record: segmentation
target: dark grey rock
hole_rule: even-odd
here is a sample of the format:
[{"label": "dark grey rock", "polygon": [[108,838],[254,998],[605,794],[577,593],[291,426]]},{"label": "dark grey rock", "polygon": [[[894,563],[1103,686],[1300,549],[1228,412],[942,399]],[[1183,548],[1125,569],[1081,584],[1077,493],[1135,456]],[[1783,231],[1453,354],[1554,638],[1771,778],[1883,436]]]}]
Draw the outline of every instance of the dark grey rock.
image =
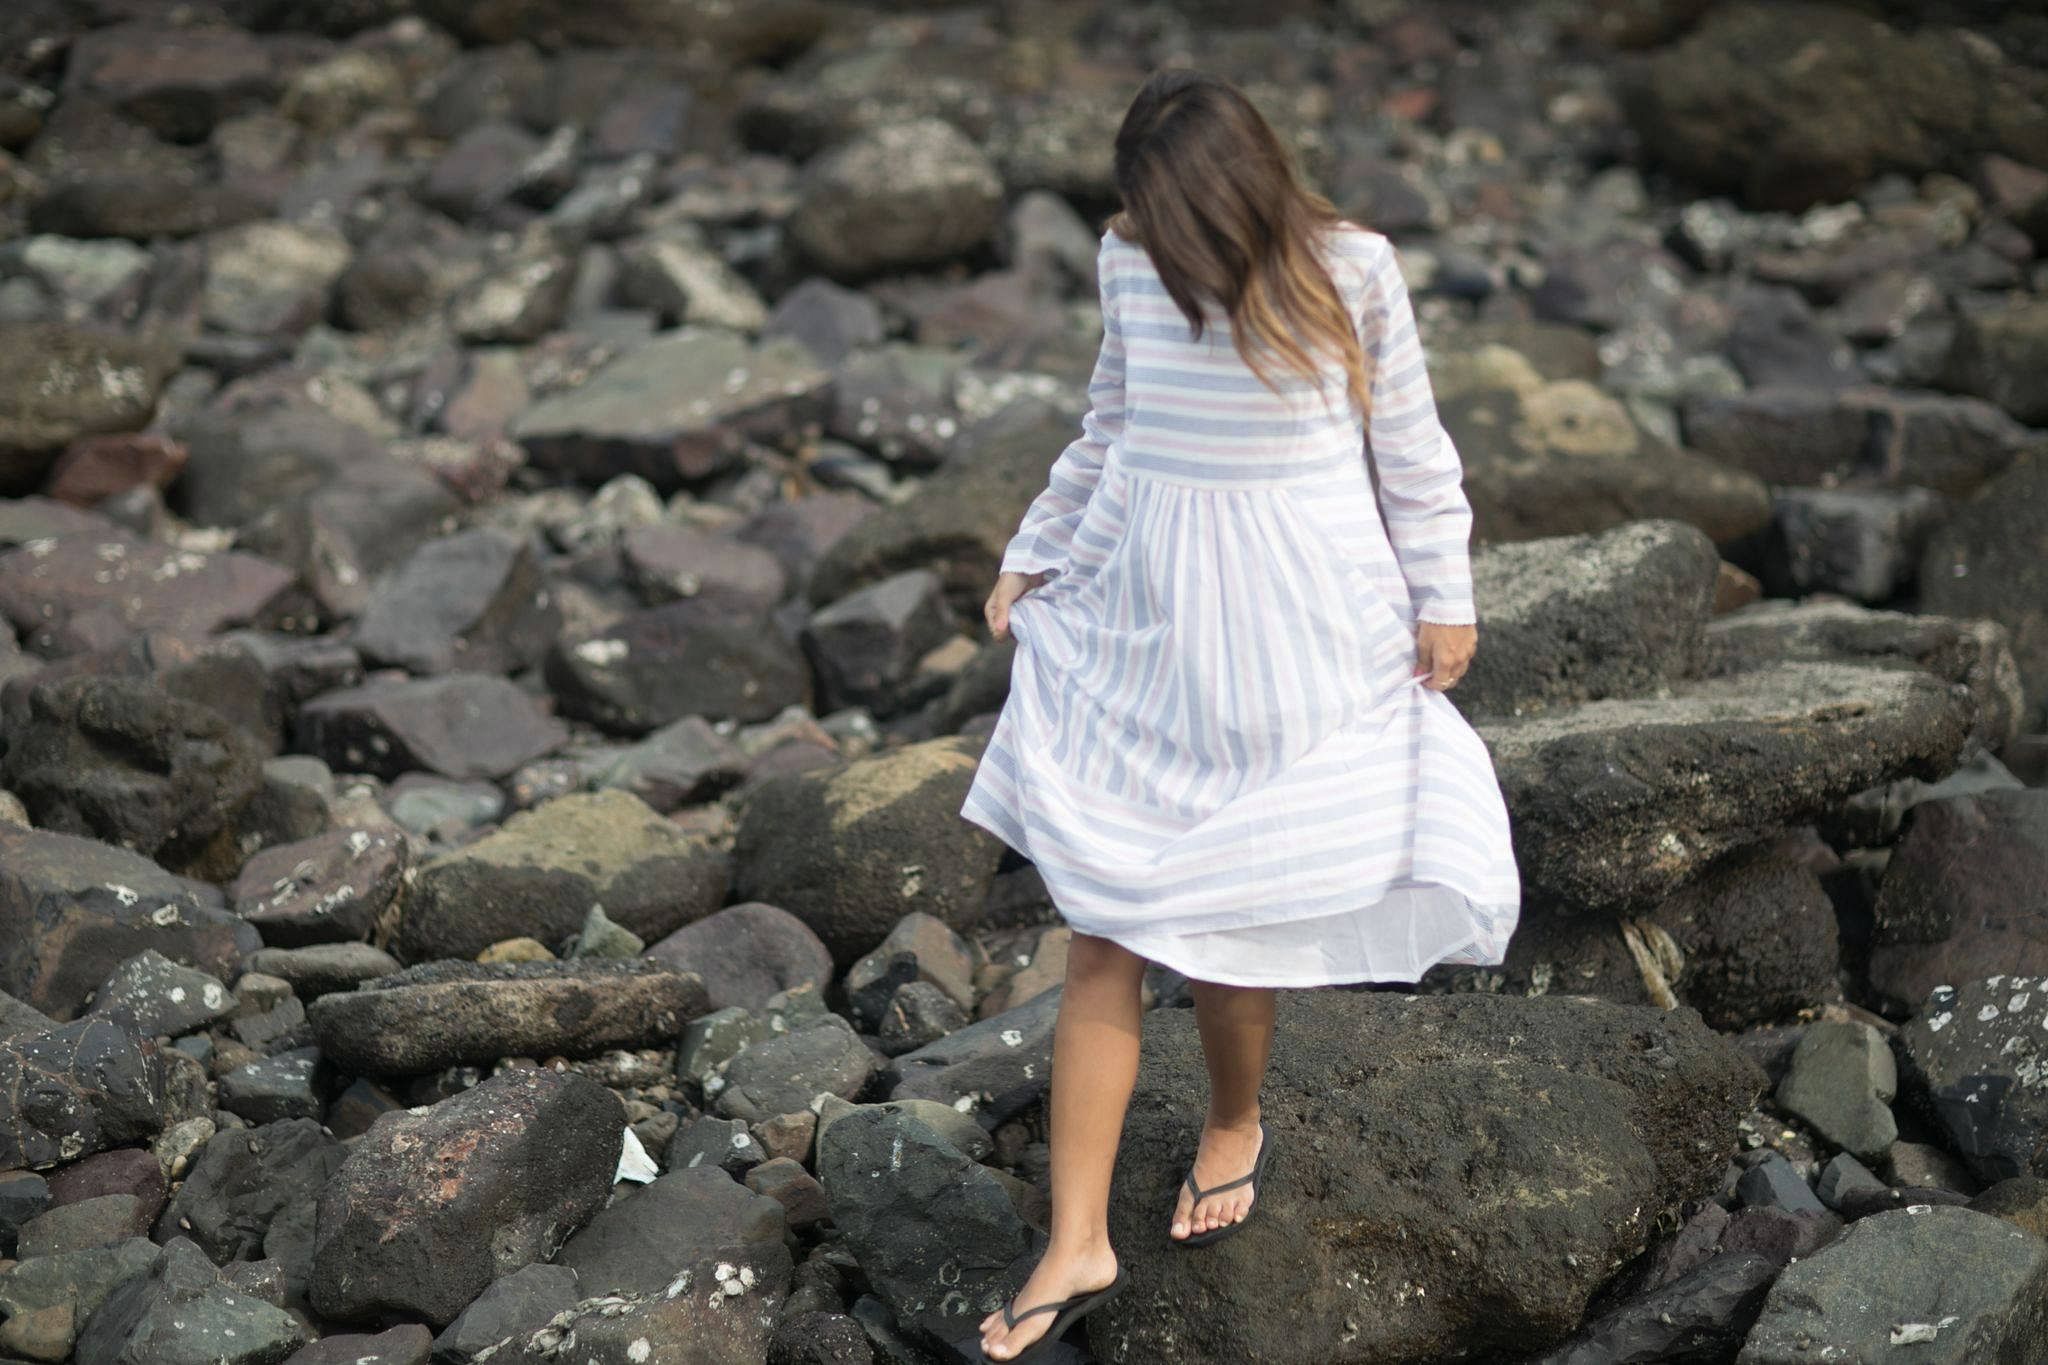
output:
[{"label": "dark grey rock", "polygon": [[1986,1183],[2026,1174],[2048,1176],[2048,1093],[2040,1083],[2044,1063],[2048,1063],[2048,976],[1997,976],[1936,987],[1900,1036],[1904,1091],[1947,1133],[1949,1147]]},{"label": "dark grey rock", "polygon": [[75,677],[34,684],[28,695],[24,723],[11,734],[0,778],[24,803],[39,826],[52,831],[102,839],[175,865],[190,857],[226,825],[259,784],[262,754],[256,741],[212,709],[178,699],[145,682],[113,677]]},{"label": "dark grey rock", "polygon": [[788,336],[799,342],[824,365],[836,365],[857,349],[878,345],[885,335],[879,306],[865,294],[815,275],[802,281],[778,298],[761,331],[764,337]]},{"label": "dark grey rock", "polygon": [[16,1254],[21,1260],[114,1245],[147,1235],[155,1213],[133,1194],[110,1193],[55,1206],[21,1227]]},{"label": "dark grey rock", "polygon": [[219,1077],[219,1107],[255,1124],[269,1124],[292,1118],[319,1119],[325,1106],[315,1081],[322,1056],[317,1048],[297,1048],[241,1066]]},{"label": "dark grey rock", "polygon": [[116,644],[148,629],[196,638],[224,628],[265,621],[281,609],[292,577],[288,567],[258,553],[231,551],[204,553],[155,544],[118,532],[105,535],[68,535],[0,553],[0,615],[13,622],[33,651],[54,658]]},{"label": "dark grey rock", "polygon": [[1771,1259],[1749,1251],[1717,1254],[1669,1284],[1635,1298],[1597,1319],[1568,1344],[1531,1360],[1530,1365],[1603,1365],[1707,1357],[1716,1353],[1724,1358],[1737,1347],[1761,1308],[1779,1264]]},{"label": "dark grey rock", "polygon": [[670,812],[681,806],[715,798],[743,777],[751,761],[744,751],[699,716],[687,716],[657,730],[620,752],[617,757],[600,769],[594,781],[597,788],[629,791],[658,812]]},{"label": "dark grey rock", "polygon": [[[1616,1261],[1637,1255],[1666,1214],[1716,1189],[1739,1122],[1761,1089],[1761,1073],[1689,1011],[1620,1006],[1578,997],[1423,996],[1347,990],[1280,994],[1279,1046],[1265,1085],[1263,1111],[1276,1148],[1258,1196],[1267,1206],[1233,1237],[1229,1256],[1189,1256],[1158,1231],[1201,1130],[1206,1066],[1191,1010],[1160,1010],[1147,1017],[1142,1062],[1114,1178],[1127,1193],[1111,1204],[1111,1235],[1133,1279],[1158,1284],[1157,1294],[1118,1296],[1090,1317],[1091,1338],[1143,1356],[1432,1359],[1448,1352],[1524,1354],[1568,1339]],[[1271,1314],[1269,1306],[1347,1294],[1365,1276],[1387,1289],[1368,1314]],[[1312,1139],[1335,1124],[1354,1137],[1326,1150]],[[1577,1191],[1570,1199],[1527,1199],[1532,1184]],[[1466,1272],[1475,1246],[1489,1269],[1482,1286]],[[1190,1316],[1178,1304],[1208,1302],[1214,1310]],[[1295,1110],[1314,1117],[1293,1133]]]},{"label": "dark grey rock", "polygon": [[1788,1266],[1776,1281],[1737,1359],[1740,1365],[1772,1365],[1813,1360],[1817,1348],[1840,1352],[1843,1358],[1876,1361],[2023,1362],[2048,1351],[2048,1243],[2002,1220],[1961,1208],[1927,1207],[1882,1212],[1857,1221],[1834,1243]]},{"label": "dark grey rock", "polygon": [[48,1168],[101,1150],[153,1137],[165,1120],[165,1069],[154,1043],[142,1040],[123,1022],[96,1016],[43,1033],[0,1041],[0,1169],[19,1167]]},{"label": "dark grey rock", "polygon": [[848,1099],[858,1098],[882,1067],[882,1062],[845,1020],[834,1014],[820,1014],[768,1039],[747,1045],[715,1071],[704,1087],[719,1114],[752,1122],[807,1110],[820,1092]]},{"label": "dark grey rock", "polygon": [[1946,359],[1945,378],[1956,387],[1990,401],[2031,427],[2048,423],[2048,404],[2030,378],[2048,357],[2048,307],[2022,298],[2003,308],[1966,312],[1959,318],[1953,346]]},{"label": "dark grey rock", "polygon": [[424,1327],[417,1324],[404,1324],[375,1335],[340,1334],[327,1337],[306,1346],[288,1359],[284,1365],[428,1365],[434,1341],[433,1335]]},{"label": "dark grey rock", "polygon": [[908,981],[898,987],[890,998],[877,1027],[881,1050],[890,1055],[899,1055],[938,1041],[970,1023],[968,1013],[954,1000],[936,986],[927,981]]},{"label": "dark grey rock", "polygon": [[367,939],[381,914],[391,905],[412,866],[411,846],[390,829],[333,829],[312,838],[262,850],[248,860],[228,891],[236,912],[257,927],[267,945],[284,948]]},{"label": "dark grey rock", "polygon": [[308,1001],[327,993],[352,989],[360,983],[400,971],[398,960],[369,944],[355,943],[312,944],[301,948],[265,948],[249,956],[246,969],[287,980],[297,998]]},{"label": "dark grey rock", "polygon": [[879,712],[889,709],[928,652],[952,637],[956,628],[937,573],[919,567],[855,590],[812,615],[803,632],[804,645],[822,683],[822,704],[827,710],[860,705]]},{"label": "dark grey rock", "polygon": [[1811,1126],[1825,1140],[1857,1157],[1879,1159],[1899,1134],[1889,1101],[1897,1094],[1897,1069],[1889,1042],[1870,1025],[1853,1021],[1818,1020],[1809,1026],[1792,1057],[1789,1072],[1775,1090],[1775,1103]]},{"label": "dark grey rock", "polygon": [[760,1142],[751,1135],[745,1121],[702,1115],[679,1124],[665,1152],[664,1166],[671,1172],[706,1167],[720,1169],[736,1180],[769,1157]]},{"label": "dark grey rock", "polygon": [[756,1011],[773,995],[787,989],[810,986],[822,991],[832,976],[832,957],[822,941],[798,917],[765,902],[747,902],[724,907],[679,929],[649,946],[649,957],[697,974],[705,983],[708,1002],[713,1010],[735,1005]]},{"label": "dark grey rock", "polygon": [[1781,1155],[1773,1152],[1743,1173],[1737,1182],[1736,1193],[1745,1206],[1778,1208],[1793,1213],[1818,1214],[1826,1211],[1803,1176]]},{"label": "dark grey rock", "polygon": [[2031,889],[2048,883],[2048,791],[2017,789],[1965,793],[1916,803],[1884,873],[1873,910],[1870,983],[1883,1000],[1908,1010],[1920,1008],[1935,987],[2003,974],[2048,976],[2048,908]]},{"label": "dark grey rock", "polygon": [[15,1240],[23,1226],[38,1216],[50,1205],[51,1197],[48,1185],[43,1176],[29,1171],[14,1171],[0,1177],[0,1250],[12,1258]]},{"label": "dark grey rock", "polygon": [[754,722],[769,720],[789,706],[811,704],[810,672],[800,650],[758,613],[738,613],[716,602],[686,599],[624,615],[599,633],[557,641],[544,662],[544,677],[564,713],[618,733],[640,735],[690,716]]},{"label": "dark grey rock", "polygon": [[418,675],[463,670],[486,673],[513,673],[536,663],[561,625],[560,613],[544,583],[538,560],[527,540],[487,526],[470,529],[425,543],[372,595],[349,640],[367,662],[400,666]]},{"label": "dark grey rock", "polygon": [[113,1289],[79,1334],[77,1349],[80,1359],[127,1365],[277,1365],[310,1339],[309,1329],[276,1306],[232,1289],[196,1244],[175,1237],[164,1246],[147,1272]]},{"label": "dark grey rock", "polygon": [[364,772],[390,779],[417,768],[455,779],[500,778],[563,744],[568,732],[528,694],[504,678],[476,673],[457,672],[402,682],[373,682],[316,697],[299,714],[299,746],[325,759],[337,771]]},{"label": "dark grey rock", "polygon": [[591,1056],[613,1048],[658,1046],[679,1036],[688,1020],[705,1011],[702,987],[696,978],[659,963],[640,961],[533,962],[484,964],[447,960],[417,966],[354,990],[321,996],[308,1013],[323,1054],[341,1069],[378,1076],[417,1074],[463,1064],[482,1064],[506,1057]]},{"label": "dark grey rock", "polygon": [[230,1015],[235,1009],[235,999],[219,979],[204,972],[172,962],[151,948],[123,961],[94,994],[92,1014],[124,1014],[144,1037],[175,1037],[200,1029]]},{"label": "dark grey rock", "polygon": [[2048,715],[2048,593],[2048,560],[2039,551],[2048,533],[2048,454],[2031,451],[1964,503],[1931,538],[1920,568],[1918,610],[1949,617],[1990,619],[2008,630],[2025,700],[2018,722],[2022,730],[2037,730]]},{"label": "dark grey rock", "polygon": [[817,1169],[834,1221],[876,1292],[886,1299],[906,1328],[946,1341],[970,1337],[979,1318],[998,1308],[1029,1272],[1033,1237],[995,1175],[966,1156],[913,1114],[863,1107],[838,1119],[818,1143]]},{"label": "dark grey rock", "polygon": [[69,1358],[77,1335],[116,1288],[146,1273],[160,1252],[148,1239],[136,1238],[113,1247],[89,1249],[22,1262],[0,1274],[0,1311],[7,1318],[0,1326],[0,1348],[36,1360],[57,1361]]},{"label": "dark grey rock", "polygon": [[9,345],[0,361],[0,413],[0,490],[12,495],[32,491],[54,457],[80,436],[139,430],[149,419],[165,380],[178,368],[177,348],[164,340],[132,337],[110,330],[46,322],[11,328]]},{"label": "dark grey rock", "polygon": [[734,467],[745,440],[780,445],[807,421],[819,418],[830,377],[800,345],[778,339],[755,345],[735,332],[691,325],[625,352],[573,388],[565,389],[523,410],[508,431],[538,468],[594,484],[623,472],[637,473],[664,492]]},{"label": "dark grey rock", "polygon": [[538,1263],[521,1268],[495,1281],[433,1340],[432,1359],[435,1365],[468,1365],[489,1348],[538,1330],[557,1314],[571,1308],[582,1298],[576,1270],[564,1265]]},{"label": "dark grey rock", "polygon": [[399,1313],[444,1328],[496,1278],[549,1257],[605,1203],[622,1146],[625,1114],[616,1096],[581,1076],[520,1068],[502,1073],[421,1113],[388,1113],[361,1139],[320,1197],[311,1291],[312,1307],[337,1323]]},{"label": "dark grey rock", "polygon": [[1949,511],[1948,500],[1925,489],[1822,488],[1776,490],[1773,497],[1773,537],[1762,576],[1767,591],[1796,597],[1822,591],[1873,604],[1889,602],[1914,582],[1928,537]]},{"label": "dark grey rock", "polygon": [[784,1213],[777,1200],[753,1192],[718,1167],[701,1167],[671,1171],[600,1212],[557,1253],[556,1264],[575,1270],[585,1298],[611,1294],[650,1295],[663,1291],[683,1270],[723,1259],[752,1266],[759,1281],[778,1287],[786,1286],[792,1269],[784,1238]]},{"label": "dark grey rock", "polygon": [[60,1020],[74,1017],[85,1007],[86,997],[124,961],[147,948],[222,980],[235,974],[242,954],[260,945],[252,929],[221,908],[214,888],[166,873],[146,857],[93,840],[0,823],[0,984],[24,1003]]},{"label": "dark grey rock", "polygon": [[[1532,902],[1611,910],[1646,908],[1676,891],[1716,857],[1818,816],[1854,792],[1897,776],[1937,777],[1953,766],[1976,714],[1967,690],[1915,673],[1878,668],[1792,663],[1674,685],[1667,697],[1599,701],[1552,715],[1480,720],[1475,727],[1487,745],[1515,822],[1525,890]],[[1592,844],[1573,835],[1590,803],[1603,809],[1611,837]],[[1678,781],[1677,775],[1706,765],[1717,773],[1711,788]],[[1645,783],[1646,774],[1672,774],[1673,784]]]},{"label": "dark grey rock", "polygon": [[296,1118],[258,1126],[221,1131],[208,1139],[159,1219],[155,1235],[163,1242],[178,1236],[189,1238],[220,1263],[252,1259],[263,1253],[266,1234],[282,1210],[296,1202],[314,1198],[340,1166],[346,1152],[315,1120]]},{"label": "dark grey rock", "polygon": [[1053,1035],[1064,987],[1054,988],[894,1059],[897,1078],[889,1098],[937,1100],[985,1119],[991,1126],[1037,1103],[1049,1082]]},{"label": "dark grey rock", "polygon": [[685,525],[659,523],[627,528],[618,546],[626,575],[649,605],[689,598],[731,609],[735,614],[754,615],[769,613],[784,596],[788,580],[779,560],[767,550],[735,540],[732,536]]},{"label": "dark grey rock", "polygon": [[996,226],[1002,205],[1002,181],[979,148],[954,126],[938,118],[921,118],[860,133],[806,165],[797,188],[799,203],[788,227],[795,244],[829,276],[854,280],[884,270],[926,264],[962,254],[987,239]]}]

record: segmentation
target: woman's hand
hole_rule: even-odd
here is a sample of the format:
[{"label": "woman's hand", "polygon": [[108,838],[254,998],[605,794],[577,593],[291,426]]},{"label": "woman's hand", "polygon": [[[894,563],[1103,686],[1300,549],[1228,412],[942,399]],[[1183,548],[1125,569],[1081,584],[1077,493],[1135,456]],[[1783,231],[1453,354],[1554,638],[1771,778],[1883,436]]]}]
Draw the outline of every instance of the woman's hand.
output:
[{"label": "woman's hand", "polygon": [[1429,679],[1424,685],[1438,691],[1448,690],[1464,675],[1476,650],[1476,626],[1471,624],[1456,625],[1423,621],[1417,623],[1417,666],[1414,677],[1429,673]]},{"label": "woman's hand", "polygon": [[1026,592],[1041,585],[1050,575],[1048,570],[1033,575],[1005,572],[1000,574],[993,590],[984,605],[984,617],[996,642],[1009,639],[1008,618],[1010,605]]}]

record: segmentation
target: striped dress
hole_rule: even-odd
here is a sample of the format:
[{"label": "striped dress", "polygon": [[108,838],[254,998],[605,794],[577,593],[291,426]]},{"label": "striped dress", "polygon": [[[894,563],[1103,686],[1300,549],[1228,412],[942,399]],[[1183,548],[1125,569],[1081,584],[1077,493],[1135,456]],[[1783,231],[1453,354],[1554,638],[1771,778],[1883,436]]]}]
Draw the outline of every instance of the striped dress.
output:
[{"label": "striped dress", "polygon": [[1079,436],[1060,454],[1002,558],[1003,570],[1052,576],[1011,605],[1012,684],[960,812],[1031,860],[1064,920],[1195,979],[1259,987],[1416,980],[1433,963],[1498,964],[1519,916],[1520,886],[1504,803],[1487,748],[1454,705],[1416,672],[1415,621],[1475,622],[1467,549],[1471,520],[1458,453],[1440,424],[1406,287],[1387,238],[1346,221],[1329,238],[1326,257],[1366,345],[1372,416],[1362,421],[1334,364],[1317,379],[1280,373],[1276,395],[1240,360],[1220,309],[1197,341],[1142,248],[1105,231],[1097,254],[1104,335]]}]

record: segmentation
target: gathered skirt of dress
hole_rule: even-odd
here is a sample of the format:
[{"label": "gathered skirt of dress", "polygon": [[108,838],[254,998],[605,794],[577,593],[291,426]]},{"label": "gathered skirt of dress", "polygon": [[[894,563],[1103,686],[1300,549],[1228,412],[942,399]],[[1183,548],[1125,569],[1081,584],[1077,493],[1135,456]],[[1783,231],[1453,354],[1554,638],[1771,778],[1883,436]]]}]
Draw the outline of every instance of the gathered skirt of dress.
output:
[{"label": "gathered skirt of dress", "polygon": [[1389,598],[1395,566],[1379,528],[1362,462],[1290,467],[1286,477],[1207,482],[1111,458],[1074,532],[1071,564],[1011,604],[1012,684],[960,813],[1031,860],[1064,920],[1195,979],[1238,985],[1303,987],[1369,981],[1415,982],[1434,963],[1499,964],[1518,916],[1520,893],[1506,807],[1485,744],[1450,700],[1416,675],[1416,634]]}]

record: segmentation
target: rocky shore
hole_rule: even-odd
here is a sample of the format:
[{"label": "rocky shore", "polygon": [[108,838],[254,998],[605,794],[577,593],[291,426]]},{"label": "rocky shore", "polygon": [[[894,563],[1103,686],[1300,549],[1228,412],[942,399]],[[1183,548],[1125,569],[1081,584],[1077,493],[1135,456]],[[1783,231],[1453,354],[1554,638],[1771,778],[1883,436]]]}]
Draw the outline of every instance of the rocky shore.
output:
[{"label": "rocky shore", "polygon": [[1207,1098],[1186,981],[1152,968],[1140,1076],[1116,1170],[1112,1233],[1133,1285],[1050,1355],[1118,1362],[1998,1362],[2048,1360],[2048,90],[2048,21],[2024,5],[1663,0],[1078,4],[510,0],[17,0],[0,36],[0,1361],[127,1365],[943,1365],[1028,1273],[1046,1236],[1045,1094],[1067,937],[1031,866],[955,814],[1010,676],[978,618],[1002,545],[1076,425],[1098,334],[1092,266],[1116,121],[1145,70],[1189,60],[1250,91],[1343,211],[1399,244],[1473,506],[1481,650],[1454,699],[1489,745],[1511,810],[1528,900],[1507,962],[1398,987],[1285,992],[1264,1111],[1282,1145],[1246,1232],[1199,1256],[1175,1254],[1163,1231]]}]

